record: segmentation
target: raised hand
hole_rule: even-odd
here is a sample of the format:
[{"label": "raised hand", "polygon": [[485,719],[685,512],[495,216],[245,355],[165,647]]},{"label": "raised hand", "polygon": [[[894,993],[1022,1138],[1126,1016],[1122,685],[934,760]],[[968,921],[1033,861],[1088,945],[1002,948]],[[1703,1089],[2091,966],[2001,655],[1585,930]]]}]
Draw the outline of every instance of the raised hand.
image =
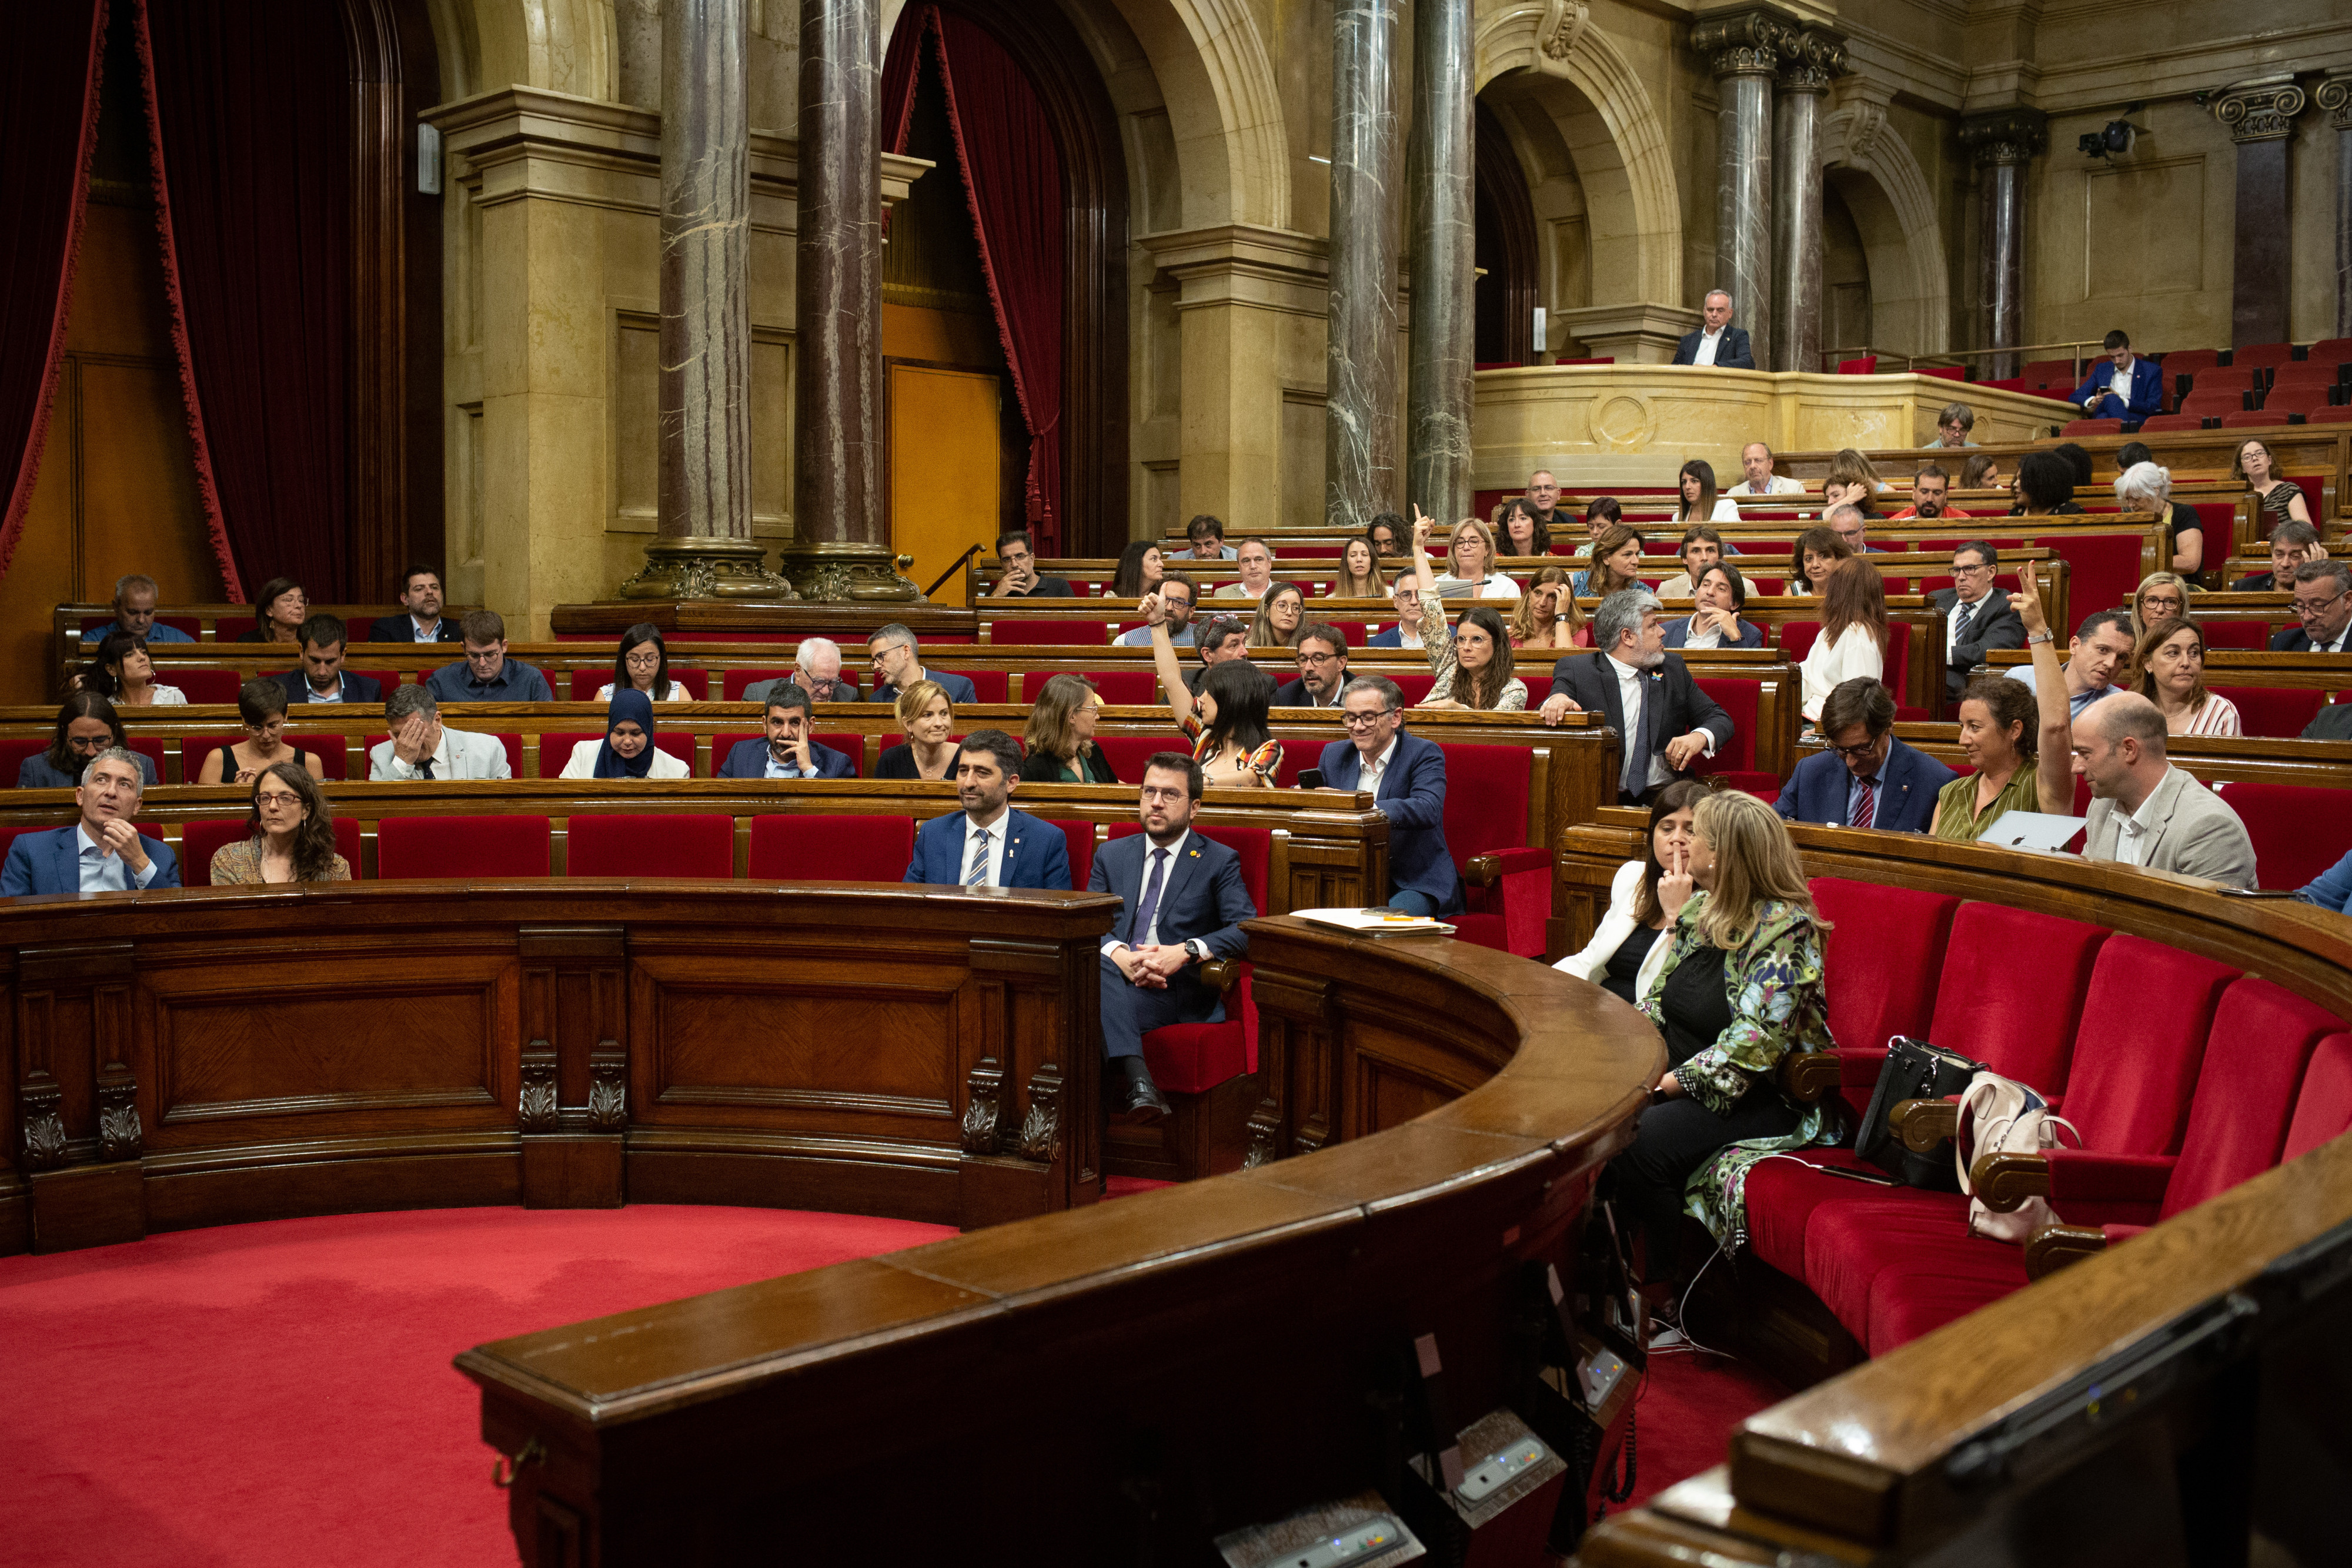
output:
[{"label": "raised hand", "polygon": [[1412,524],[1412,544],[1417,553],[1424,549],[1435,526],[1434,520],[1423,514],[1416,504],[1413,507]]},{"label": "raised hand", "polygon": [[2036,563],[2027,560],[2019,562],[2019,591],[2010,595],[2009,602],[2023,622],[2030,635],[2048,630],[2039,591]]}]

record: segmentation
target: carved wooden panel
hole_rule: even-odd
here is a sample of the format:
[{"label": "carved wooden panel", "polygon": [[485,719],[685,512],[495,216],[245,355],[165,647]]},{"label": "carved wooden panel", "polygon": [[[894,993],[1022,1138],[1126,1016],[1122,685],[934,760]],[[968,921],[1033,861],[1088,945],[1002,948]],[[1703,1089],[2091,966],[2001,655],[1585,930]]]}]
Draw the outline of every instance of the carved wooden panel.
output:
[{"label": "carved wooden panel", "polygon": [[17,1152],[27,1170],[51,1170],[69,1161],[136,1158],[142,1140],[133,1068],[129,1061],[132,950],[128,942],[81,946],[28,946],[16,955],[14,1008],[18,1089],[16,1113],[24,1139]]},{"label": "carved wooden panel", "polygon": [[625,1065],[628,1038],[625,935],[619,925],[524,927],[517,933],[521,967],[522,1046],[525,1072],[524,1131],[542,1131],[558,1113],[580,1113],[599,1131],[618,1131],[626,1124]]},{"label": "carved wooden panel", "polygon": [[1294,1154],[1312,1152],[1341,1134],[1334,1120],[1338,1091],[1338,1027],[1335,1009],[1336,983],[1293,974],[1273,975],[1260,967],[1253,978],[1253,994],[1260,1020],[1260,1066],[1267,1086],[1267,1100],[1251,1118],[1251,1147],[1245,1162],[1253,1166]]}]

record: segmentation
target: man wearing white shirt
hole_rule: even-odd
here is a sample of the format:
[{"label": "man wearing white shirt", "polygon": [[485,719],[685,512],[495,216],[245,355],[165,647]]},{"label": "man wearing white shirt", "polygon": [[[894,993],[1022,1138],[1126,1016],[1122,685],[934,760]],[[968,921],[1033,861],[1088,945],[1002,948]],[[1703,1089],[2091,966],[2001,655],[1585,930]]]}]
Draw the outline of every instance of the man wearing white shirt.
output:
[{"label": "man wearing white shirt", "polygon": [[76,792],[80,816],[73,827],[22,833],[11,843],[0,878],[0,893],[9,896],[142,890],[182,885],[175,856],[168,845],[138,833],[134,822],[145,784],[136,754],[111,746],[89,760]]},{"label": "man wearing white shirt", "polygon": [[460,623],[444,617],[444,592],[439,574],[433,568],[413,565],[405,574],[399,601],[404,607],[404,614],[375,619],[363,640],[377,643],[457,642],[462,641]]},{"label": "man wearing white shirt", "polygon": [[1263,539],[1250,538],[1243,541],[1237,549],[1236,563],[1240,580],[1219,587],[1213,597],[1262,599],[1272,580],[1272,550]]},{"label": "man wearing white shirt", "polygon": [[1718,368],[1756,369],[1748,331],[1729,325],[1734,307],[1730,295],[1717,288],[1706,297],[1703,307],[1704,329],[1683,337],[1672,363]]},{"label": "man wearing white shirt", "polygon": [[1733,737],[1733,720],[1696,684],[1680,657],[1665,650],[1662,612],[1657,599],[1645,591],[1629,589],[1605,598],[1591,620],[1596,653],[1564,656],[1554,666],[1551,694],[1538,710],[1548,724],[1557,725],[1568,712],[1599,712],[1622,739],[1620,803],[1645,804],[1655,790],[1687,770],[1702,756],[1712,756]]},{"label": "man wearing white shirt", "polygon": [[495,737],[448,729],[441,724],[434,695],[421,685],[398,686],[385,701],[384,716],[391,737],[371,748],[369,779],[373,781],[509,779],[513,775],[505,748]]},{"label": "man wearing white shirt", "polygon": [[1391,587],[1392,601],[1400,619],[1396,625],[1373,634],[1368,641],[1368,646],[1420,649],[1423,644],[1419,627],[1420,610],[1416,578],[1401,573]]},{"label": "man wearing white shirt", "polygon": [[2074,720],[2072,734],[2074,767],[2088,782],[2094,797],[2085,831],[2085,858],[2210,879],[2229,887],[2252,888],[2257,875],[2256,855],[2243,822],[2222,799],[2168,759],[2165,717],[2150,700],[2137,693],[2120,691]]},{"label": "man wearing white shirt", "polygon": [[1803,494],[1803,483],[1793,477],[1777,476],[1774,472],[1774,457],[1769,444],[1760,441],[1748,443],[1741,451],[1741,464],[1745,478],[1724,493],[1728,496],[1748,497],[1787,494],[1791,495]]}]

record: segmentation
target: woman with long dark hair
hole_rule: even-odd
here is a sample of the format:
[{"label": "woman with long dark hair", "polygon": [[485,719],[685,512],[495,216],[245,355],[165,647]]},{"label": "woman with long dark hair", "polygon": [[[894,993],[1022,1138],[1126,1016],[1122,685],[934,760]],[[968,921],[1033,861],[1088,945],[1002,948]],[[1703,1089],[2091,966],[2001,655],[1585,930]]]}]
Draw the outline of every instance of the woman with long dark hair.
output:
[{"label": "woman with long dark hair", "polygon": [[1719,497],[1715,470],[1704,460],[1694,459],[1684,464],[1678,473],[1679,502],[1674,521],[1683,524],[1739,520],[1738,502]]},{"label": "woman with long dark hair", "polygon": [[1824,588],[1824,613],[1821,631],[1801,664],[1802,716],[1817,724],[1830,691],[1849,679],[1883,677],[1889,631],[1883,583],[1876,568],[1866,559],[1855,557],[1836,563]]},{"label": "woman with long dark hair", "polygon": [[186,706],[185,695],[178,688],[158,683],[146,639],[117,627],[100,643],[90,663],[76,676],[76,688],[109,698],[116,706]]},{"label": "woman with long dark hair", "polygon": [[1513,675],[1512,644],[1502,617],[1488,604],[1476,604],[1465,611],[1454,629],[1447,629],[1443,602],[1429,571],[1425,545],[1434,523],[1415,508],[1412,555],[1420,610],[1423,652],[1436,678],[1430,694],[1418,707],[1525,711],[1528,699],[1527,685]]},{"label": "woman with long dark hair", "polygon": [[1167,628],[1166,609],[1157,595],[1147,595],[1141,603],[1151,631],[1156,670],[1171,715],[1181,731],[1193,742],[1193,758],[1202,767],[1206,783],[1213,787],[1273,787],[1282,760],[1283,744],[1270,737],[1269,716],[1274,683],[1244,658],[1227,658],[1206,665],[1197,697],[1188,686]]},{"label": "woman with long dark hair", "polygon": [[684,683],[673,682],[668,678],[666,643],[658,628],[651,623],[639,623],[625,630],[621,638],[615,657],[613,680],[600,687],[594,700],[609,703],[616,690],[625,687],[638,689],[655,702],[690,702],[695,698]]},{"label": "woman with long dark hair", "polygon": [[1688,896],[1688,888],[1678,882],[1663,895],[1659,886],[1668,866],[1689,849],[1695,810],[1710,791],[1701,779],[1685,779],[1671,781],[1658,791],[1650,811],[1645,859],[1624,862],[1612,879],[1609,907],[1584,949],[1556,963],[1554,968],[1598,985],[1629,1003],[1638,1005],[1655,957],[1663,959],[1664,948],[1657,937],[1673,925]]},{"label": "woman with long dark hair", "polygon": [[2074,798],[2070,708],[2065,682],[2040,601],[2034,562],[2020,562],[2020,590],[2010,601],[2026,625],[2034,676],[2032,685],[2005,676],[1981,676],[1969,685],[1958,708],[1959,748],[1974,772],[1953,779],[1940,790],[1931,836],[1952,841],[1975,841],[2009,810],[2055,814],[2071,812]]},{"label": "woman with long dark hair", "polygon": [[304,768],[288,760],[268,765],[255,779],[247,837],[223,845],[215,854],[208,873],[213,885],[341,882],[352,880],[348,862],[337,852],[330,805],[321,788]]},{"label": "woman with long dark hair", "polygon": [[1139,600],[1143,594],[1155,591],[1164,576],[1165,565],[1162,554],[1156,543],[1146,538],[1130,541],[1124,549],[1116,568],[1108,596],[1116,598]]},{"label": "woman with long dark hair", "polygon": [[279,576],[266,582],[255,598],[257,625],[237,638],[236,642],[265,643],[299,646],[299,628],[309,614],[306,591],[295,580]]}]

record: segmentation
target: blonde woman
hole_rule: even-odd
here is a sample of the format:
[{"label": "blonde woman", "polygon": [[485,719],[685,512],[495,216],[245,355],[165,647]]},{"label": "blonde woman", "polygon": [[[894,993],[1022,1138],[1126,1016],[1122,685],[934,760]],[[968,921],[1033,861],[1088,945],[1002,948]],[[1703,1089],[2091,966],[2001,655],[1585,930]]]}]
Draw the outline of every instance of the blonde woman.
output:
[{"label": "blonde woman", "polygon": [[1332,597],[1339,599],[1386,599],[1390,590],[1380,570],[1370,545],[1365,538],[1349,538],[1345,548],[1332,590]]},{"label": "blonde woman", "polygon": [[953,705],[945,688],[929,679],[915,681],[901,691],[896,701],[896,715],[907,740],[880,752],[876,770],[876,778],[909,780],[951,780],[957,749],[950,735],[953,727]]},{"label": "blonde woman", "polygon": [[1493,533],[1483,520],[1467,517],[1455,525],[1449,538],[1446,573],[1436,580],[1439,594],[1481,598],[1517,598],[1521,592],[1516,581],[1495,570],[1497,554]]},{"label": "blonde woman", "polygon": [[1547,649],[1590,648],[1592,637],[1575,595],[1571,573],[1565,567],[1549,566],[1537,570],[1525,594],[1514,603],[1507,625],[1513,648]]},{"label": "blonde woman", "polygon": [[1788,1054],[1831,1048],[1823,960],[1825,932],[1788,829],[1771,807],[1741,790],[1708,794],[1696,804],[1688,842],[1675,847],[1655,888],[1659,904],[1680,909],[1663,938],[1665,953],[1645,975],[1640,1007],[1664,1035],[1668,1064],[1638,1122],[1634,1142],[1609,1166],[1620,1211],[1648,1237],[1647,1279],[1670,1279],[1679,1272],[1674,1252],[1682,1216],[1700,1218],[1727,1249],[1745,1240],[1744,1183],[1748,1169],[1771,1154],[1835,1140],[1835,1123],[1825,1104],[1799,1105],[1782,1094],[1777,1071]]},{"label": "blonde woman", "polygon": [[1643,539],[1634,528],[1620,523],[1611,525],[1594,538],[1587,551],[1589,566],[1570,578],[1577,597],[1600,599],[1620,591],[1644,586],[1635,575],[1642,566]]},{"label": "blonde woman", "polygon": [[2136,643],[2150,626],[2166,620],[2186,619],[2188,612],[2189,587],[2184,578],[2171,571],[2159,571],[2145,577],[2136,590],[2130,606],[2132,633]]},{"label": "blonde woman", "polygon": [[1421,629],[1424,653],[1436,678],[1430,694],[1417,707],[1525,711],[1528,698],[1526,685],[1514,676],[1511,644],[1500,615],[1488,605],[1475,605],[1465,611],[1458,624],[1448,632],[1442,602],[1429,574],[1425,545],[1433,522],[1415,510],[1412,560],[1421,612]]},{"label": "blonde woman", "polygon": [[1103,705],[1093,682],[1081,674],[1060,674],[1047,680],[1036,697],[1023,737],[1024,757],[1019,776],[1024,783],[1118,783],[1117,772],[1093,739]]},{"label": "blonde woman", "polygon": [[2202,681],[2205,650],[2200,629],[2191,621],[2177,618],[2154,622],[2136,642],[2129,685],[2155,703],[2170,735],[2239,737],[2242,733],[2240,714],[2230,700],[2208,691]]},{"label": "blonde woman", "polygon": [[1271,584],[1261,598],[1249,639],[1250,647],[1296,647],[1304,620],[1304,591],[1295,583],[1278,581]]}]

